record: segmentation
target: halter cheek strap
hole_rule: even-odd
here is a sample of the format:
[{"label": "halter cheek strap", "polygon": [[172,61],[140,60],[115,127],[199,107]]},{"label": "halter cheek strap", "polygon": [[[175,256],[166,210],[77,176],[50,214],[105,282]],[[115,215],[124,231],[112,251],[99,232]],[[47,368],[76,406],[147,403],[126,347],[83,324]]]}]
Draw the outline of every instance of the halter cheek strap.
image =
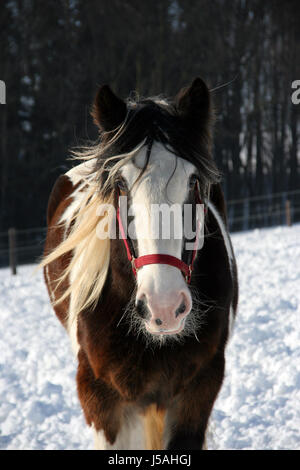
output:
[{"label": "halter cheek strap", "polygon": [[[175,267],[181,271],[184,276],[187,283],[191,283],[191,277],[193,269],[193,265],[196,257],[200,228],[200,220],[197,221],[197,225],[196,236],[191,260],[191,264],[187,264],[180,259],[171,255],[163,254],[155,254],[145,255],[135,258],[132,253],[127,239],[120,214],[119,199],[120,195],[119,193],[118,198],[117,218],[121,235],[126,249],[128,259],[131,263],[133,272],[136,277],[137,275],[137,271],[141,268],[146,265],[157,264],[162,264],[169,265]],[[198,204],[202,204],[199,193],[198,184],[195,190],[196,201]],[[207,208],[204,208],[205,213]]]}]

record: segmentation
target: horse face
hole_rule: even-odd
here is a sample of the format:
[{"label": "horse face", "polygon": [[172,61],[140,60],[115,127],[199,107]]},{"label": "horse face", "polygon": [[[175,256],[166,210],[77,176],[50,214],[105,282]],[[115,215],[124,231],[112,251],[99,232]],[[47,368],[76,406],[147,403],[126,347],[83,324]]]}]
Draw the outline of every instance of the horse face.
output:
[{"label": "horse face", "polygon": [[[211,131],[213,115],[209,90],[201,78],[196,78],[189,87],[182,88],[170,102],[158,99],[151,99],[135,102],[131,100],[124,101],[116,96],[107,85],[100,87],[96,96],[92,112],[93,118],[101,133],[104,145],[98,157],[99,181],[103,196],[111,194],[117,182],[115,178],[120,173],[125,181],[129,197],[130,213],[134,234],[128,233],[130,240],[135,239],[135,257],[149,255],[166,255],[178,259],[185,272],[187,267],[186,260],[182,260],[185,249],[183,236],[176,236],[184,224],[182,214],[183,205],[191,195],[190,186],[192,175],[196,174],[201,182],[198,194],[206,194],[210,184],[218,181],[218,172],[211,156]],[[134,323],[155,337],[166,338],[168,334],[174,337],[177,333],[194,334],[199,316],[193,307],[191,293],[181,272],[178,268],[168,264],[143,264],[137,273],[137,291],[135,300],[137,316],[142,320]],[[168,237],[164,237],[163,230],[165,219],[164,212],[160,220],[153,225],[152,208],[156,205],[172,209],[175,204],[181,213],[181,217],[175,217],[173,230]],[[143,144],[154,142],[150,150]],[[134,312],[129,301],[127,311]],[[127,157],[125,162],[121,156]]]},{"label": "horse face", "polygon": [[[167,254],[181,259],[185,251],[184,240],[183,204],[189,201],[193,175],[197,173],[196,168],[191,163],[176,156],[170,152],[160,143],[154,142],[146,170],[139,180],[139,175],[145,163],[146,155],[145,147],[140,151],[133,161],[124,165],[121,172],[128,188],[129,206],[128,215],[132,217],[129,235],[134,244],[136,257],[151,254]],[[186,320],[192,310],[192,297],[185,279],[180,270],[173,266],[162,264],[153,264],[144,266],[137,271],[137,288],[135,302],[137,314],[143,318],[145,329],[153,335],[176,335],[184,330]]]}]

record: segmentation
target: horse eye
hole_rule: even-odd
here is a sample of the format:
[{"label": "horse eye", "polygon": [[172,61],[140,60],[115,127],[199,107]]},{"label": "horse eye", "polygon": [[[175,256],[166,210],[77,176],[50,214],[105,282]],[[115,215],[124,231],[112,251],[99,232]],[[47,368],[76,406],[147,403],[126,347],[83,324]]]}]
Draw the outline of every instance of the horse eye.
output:
[{"label": "horse eye", "polygon": [[124,180],[118,180],[117,183],[117,185],[120,191],[127,192],[128,192],[128,189],[126,184]]},{"label": "horse eye", "polygon": [[190,189],[194,189],[196,182],[197,184],[198,179],[197,175],[194,174],[190,177],[189,181],[189,185]]}]

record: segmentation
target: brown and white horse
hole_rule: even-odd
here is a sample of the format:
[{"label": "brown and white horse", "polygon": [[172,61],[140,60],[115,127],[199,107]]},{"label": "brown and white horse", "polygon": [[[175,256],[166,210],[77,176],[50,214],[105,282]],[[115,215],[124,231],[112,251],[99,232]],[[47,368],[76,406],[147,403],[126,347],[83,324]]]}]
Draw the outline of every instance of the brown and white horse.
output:
[{"label": "brown and white horse", "polygon": [[[205,434],[212,408],[223,381],[225,364],[224,353],[237,308],[238,289],[235,259],[226,224],[226,211],[217,168],[211,154],[212,107],[210,93],[205,83],[198,77],[172,100],[154,98],[132,101],[119,99],[107,85],[100,88],[95,99],[92,115],[100,130],[99,142],[73,153],[82,162],[58,178],[50,197],[48,207],[48,230],[43,263],[45,280],[55,313],[67,331],[78,359],[77,390],[87,423],[94,428],[96,447],[100,449],[175,449],[182,450],[203,449]],[[202,248],[187,249],[185,236],[175,237],[173,231],[169,237],[153,236],[150,216],[152,207],[179,207],[181,216],[175,225],[183,223],[183,208],[188,203],[194,208],[201,201],[205,206],[205,214],[201,224],[204,240]],[[109,207],[118,208],[121,197],[128,197],[127,213],[110,216]],[[132,231],[124,241],[124,216],[128,216]],[[198,226],[197,212],[192,210],[192,226]],[[105,227],[107,236],[99,236],[99,226]],[[111,236],[113,224],[118,236]],[[158,224],[163,225],[164,220],[161,216]],[[198,236],[197,230],[194,234],[194,243]]]}]

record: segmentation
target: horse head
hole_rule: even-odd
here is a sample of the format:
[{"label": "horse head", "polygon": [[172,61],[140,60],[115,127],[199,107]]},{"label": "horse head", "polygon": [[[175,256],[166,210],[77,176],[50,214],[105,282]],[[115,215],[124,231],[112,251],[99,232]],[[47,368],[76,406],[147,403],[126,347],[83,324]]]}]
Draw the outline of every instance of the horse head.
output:
[{"label": "horse head", "polygon": [[[132,263],[136,281],[134,304],[134,313],[140,320],[139,324],[145,332],[158,336],[177,335],[183,331],[187,332],[192,325],[193,300],[190,285],[192,270],[204,225],[204,217],[200,217],[198,208],[208,197],[210,184],[217,180],[218,173],[211,156],[210,138],[212,119],[212,109],[209,90],[201,78],[196,78],[190,86],[180,91],[174,99],[169,101],[156,98],[136,101],[124,101],[115,95],[107,85],[101,87],[97,94],[92,113],[101,133],[104,149],[97,162],[100,188],[103,194],[116,193],[118,198],[127,198],[129,209],[118,218],[122,231],[124,217],[130,216],[130,233],[123,236],[128,258]],[[188,212],[189,220],[184,217]],[[190,205],[190,211],[184,210]]]}]

